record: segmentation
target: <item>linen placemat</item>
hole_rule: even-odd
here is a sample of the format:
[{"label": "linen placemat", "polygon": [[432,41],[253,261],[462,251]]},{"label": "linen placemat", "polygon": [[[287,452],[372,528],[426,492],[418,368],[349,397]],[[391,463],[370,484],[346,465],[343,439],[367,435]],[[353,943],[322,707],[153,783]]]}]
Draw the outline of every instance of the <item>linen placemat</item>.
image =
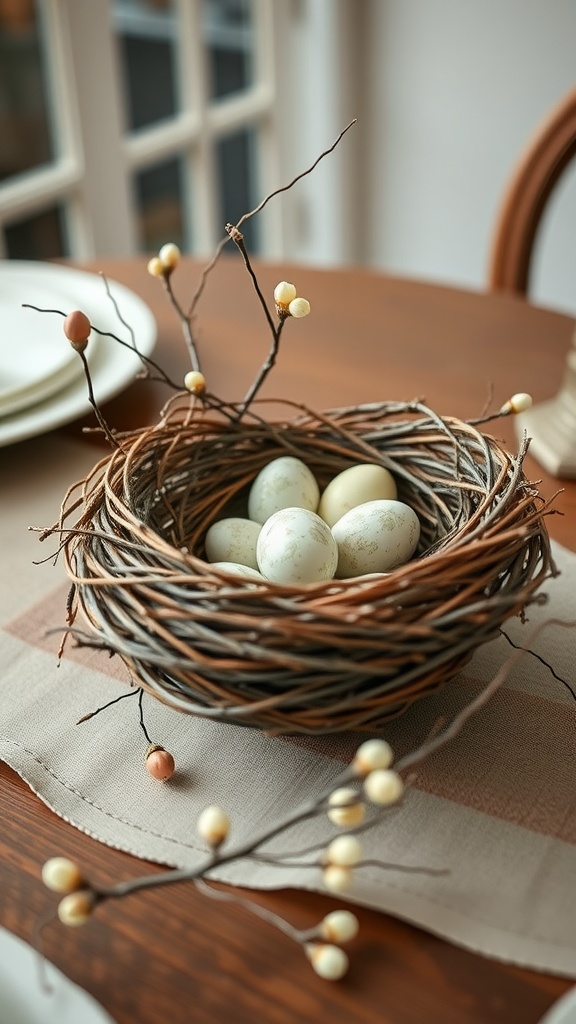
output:
[{"label": "linen placemat", "polygon": [[[52,523],[66,485],[95,461],[83,447],[53,436],[25,452],[27,459],[2,453],[2,566],[6,566],[0,611],[3,671],[0,723],[0,754],[56,813],[102,842],[155,862],[192,867],[206,855],[193,827],[199,812],[210,802],[224,806],[232,819],[231,841],[240,842],[297,806],[335,777],[362,737],[348,735],[307,741],[268,737],[259,731],[198,720],[172,711],[147,696],[143,704],[148,733],[174,753],[178,771],[169,784],[158,784],[147,775],[143,762],[146,744],[138,722],[137,698],[126,699],[79,726],[76,720],[130,689],[127,671],[115,658],[69,645],[59,668],[56,661],[66,590],[60,568],[31,562],[48,554],[26,527]],[[474,951],[536,969],[576,978],[576,786],[576,702],[567,688],[537,656],[524,654],[505,683],[451,743],[422,763],[406,797],[363,842],[366,856],[405,866],[444,869],[444,874],[406,873],[398,869],[364,868],[356,873],[354,888],[345,898],[394,914]],[[493,676],[512,650],[503,636],[480,649],[463,672],[442,690],[419,702],[382,732],[400,756],[421,744],[440,717],[448,722]],[[527,625],[515,620],[505,626],[512,642],[527,645],[533,626],[551,618],[576,620],[576,556],[554,544],[560,576],[546,583],[547,604],[530,609]],[[220,869],[220,879],[254,888],[295,886],[323,890],[319,870],[239,862]],[[534,649],[575,690],[576,631],[551,625],[538,635]],[[283,841],[293,850],[331,839],[338,829],[324,819],[301,822]]]}]

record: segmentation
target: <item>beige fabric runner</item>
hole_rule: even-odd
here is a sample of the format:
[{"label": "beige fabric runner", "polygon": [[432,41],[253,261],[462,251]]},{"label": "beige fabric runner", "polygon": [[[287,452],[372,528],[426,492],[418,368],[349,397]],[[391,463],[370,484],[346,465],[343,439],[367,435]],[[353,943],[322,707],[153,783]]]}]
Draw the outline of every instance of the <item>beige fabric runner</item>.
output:
[{"label": "beige fabric runner", "polygon": [[[59,815],[102,842],[153,861],[180,866],[195,865],[205,853],[194,833],[195,818],[209,802],[228,808],[233,824],[232,839],[239,842],[331,782],[360,739],[347,736],[312,741],[272,739],[257,731],[196,720],[172,711],[146,696],[143,709],[149,734],[175,754],[178,772],[170,783],[162,786],[148,777],[143,764],[146,743],[138,722],[138,697],[130,697],[78,727],[77,719],[130,689],[124,666],[99,653],[69,648],[60,668],[54,657],[64,619],[65,583],[60,566],[31,564],[51,553],[27,527],[54,522],[64,489],[95,462],[95,452],[55,434],[0,452],[0,481],[2,693],[0,707],[0,754]],[[476,952],[546,971],[576,978],[576,700],[537,658],[524,654],[505,685],[452,743],[424,762],[404,802],[363,840],[367,855],[402,865],[448,869],[444,875],[410,874],[399,870],[361,869],[348,899],[395,914]],[[487,683],[512,650],[502,637],[478,651],[468,668],[442,691],[418,703],[384,732],[399,756],[420,744],[440,717],[448,720]],[[515,643],[527,644],[534,624],[552,617],[576,620],[576,556],[555,545],[554,552],[562,576],[546,585],[548,605],[530,611],[530,623],[510,622],[505,628]],[[323,889],[317,869],[261,866],[240,862],[222,870],[222,879],[255,888],[294,886]],[[576,631],[550,626],[536,638],[535,648],[576,691]],[[332,837],[338,830],[325,819],[303,823],[278,843],[293,850]]]}]

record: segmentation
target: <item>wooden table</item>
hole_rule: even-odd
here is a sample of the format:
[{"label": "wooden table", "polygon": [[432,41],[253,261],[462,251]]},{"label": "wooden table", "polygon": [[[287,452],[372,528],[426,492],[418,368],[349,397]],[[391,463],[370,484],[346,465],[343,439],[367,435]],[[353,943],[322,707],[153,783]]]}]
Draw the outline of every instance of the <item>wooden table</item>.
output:
[{"label": "wooden table", "polygon": [[[422,1024],[534,1024],[570,983],[481,958],[386,915],[359,909],[361,932],[350,948],[352,966],[344,982],[331,984],[316,977],[294,943],[238,907],[207,900],[190,887],[157,890],[103,906],[87,926],[73,931],[53,922],[45,929],[45,955],[104,1004],[118,1024],[206,1024],[262,1022],[269,1024]],[[424,397],[436,411],[470,419],[481,413],[493,386],[496,409],[515,391],[530,391],[536,401],[551,397],[559,388],[574,321],[503,295],[480,295],[357,271],[330,271],[264,266],[258,272],[266,296],[281,277],[293,281],[312,304],[312,315],[303,321],[287,323],[278,364],[264,390],[268,396],[296,398],[319,409],[385,399]],[[34,922],[55,903],[38,879],[41,863],[56,852],[72,856],[100,881],[131,877],[150,870],[149,865],[101,845],[62,822],[38,800],[12,771],[2,764],[0,790],[0,923],[30,941]],[[227,399],[241,399],[266,353],[270,342],[260,307],[238,259],[225,259],[210,278],[198,310],[199,346],[210,389]],[[189,367],[178,324],[159,283],[146,274],[144,260],[106,261],[93,267],[128,285],[151,305],[159,324],[158,360],[170,372],[181,376]],[[576,483],[553,480],[528,456],[525,471],[546,498],[563,486],[548,520],[551,536],[576,551]],[[106,406],[107,420],[119,428],[151,423],[167,393],[158,385],[140,382]],[[335,902],[321,895],[283,890],[254,897],[303,928],[315,923]],[[199,266],[187,261],[173,281],[184,301],[195,289]],[[516,448],[512,421],[498,421],[490,429]],[[81,422],[65,429],[80,437]]]}]

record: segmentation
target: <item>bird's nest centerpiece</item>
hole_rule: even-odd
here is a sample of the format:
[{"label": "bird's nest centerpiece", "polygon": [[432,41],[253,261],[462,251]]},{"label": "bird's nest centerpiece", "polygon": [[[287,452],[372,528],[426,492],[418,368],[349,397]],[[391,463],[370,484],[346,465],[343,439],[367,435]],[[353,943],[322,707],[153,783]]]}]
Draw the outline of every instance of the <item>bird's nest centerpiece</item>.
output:
[{"label": "bird's nest centerpiece", "polygon": [[[522,471],[526,444],[515,457],[482,429],[488,418],[467,422],[439,415],[422,404],[391,401],[319,413],[288,402],[285,420],[270,422],[256,393],[275,361],[282,330],[289,319],[308,313],[308,303],[283,281],[275,293],[275,317],[269,310],[244,246],[240,222],[226,231],[241,252],[273,337],[269,356],[243,402],[224,403],[207,389],[193,339],[192,316],[176,301],[170,280],[180,261],[177,248],[168,244],[148,266],[165,287],[184,328],[193,367],[153,427],[118,436],[103,421],[91,389],[84,349],[92,326],[75,313],[64,321],[66,334],[84,361],[92,403],[113,449],[65,499],[59,523],[49,533],[58,533],[70,581],[69,630],[79,643],[99,646],[122,657],[136,686],[180,711],[279,733],[319,733],[379,729],[384,722],[455,675],[479,645],[497,636],[504,621],[533,602],[543,581],[555,572],[545,525],[546,504]],[[243,576],[207,560],[205,542],[208,529],[223,516],[245,516],[251,483],[268,463],[284,456],[296,457],[311,471],[321,491],[341,472],[358,463],[382,467],[395,479],[398,499],[417,513],[420,529],[418,544],[408,561],[387,571],[301,583]],[[528,396],[513,396],[496,415],[507,415],[523,407]]]},{"label": "bird's nest centerpiece", "polygon": [[[420,404],[385,403],[318,414],[302,411],[284,423],[223,418],[202,407],[176,404],[157,426],[127,439],[82,484],[80,517],[63,538],[66,567],[74,585],[72,619],[80,609],[92,635],[77,635],[81,642],[96,643],[120,655],[141,687],[179,710],[279,732],[315,733],[379,728],[385,720],[455,675],[479,645],[495,637],[505,619],[524,610],[552,569],[542,500],[522,474],[522,452],[513,458],[498,442],[467,422],[440,417]],[[416,511],[422,525],[418,550],[410,561],[391,572],[297,586],[239,577],[205,560],[204,539],[209,526],[226,511],[242,512],[250,482],[271,459],[287,454],[301,458],[323,486],[339,472],[360,461],[386,466],[398,482],[398,495]]]}]

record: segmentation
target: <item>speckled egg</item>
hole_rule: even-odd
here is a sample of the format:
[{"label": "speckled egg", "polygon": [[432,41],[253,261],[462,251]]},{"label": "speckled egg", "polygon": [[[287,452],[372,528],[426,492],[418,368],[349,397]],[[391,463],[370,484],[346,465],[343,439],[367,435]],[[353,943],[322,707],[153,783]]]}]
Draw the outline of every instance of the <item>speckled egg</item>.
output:
[{"label": "speckled egg", "polygon": [[284,508],[297,507],[316,512],[320,495],[318,483],[310,469],[298,458],[291,456],[283,456],[269,462],[258,474],[251,487],[248,500],[248,515],[250,519],[262,524],[274,513]]},{"label": "speckled egg", "polygon": [[335,476],[326,487],[321,496],[317,512],[331,527],[347,512],[357,506],[374,500],[397,499],[397,488],[393,475],[382,465],[365,463],[352,466]]},{"label": "speckled egg", "polygon": [[369,573],[388,572],[409,560],[417,547],[420,534],[420,523],[414,510],[405,504],[396,500],[374,500],[355,507],[344,515],[331,529],[338,547],[338,564],[336,574],[339,578],[353,577]]},{"label": "speckled egg", "polygon": [[263,582],[265,577],[257,570],[246,565],[224,560],[211,563],[213,567],[235,576],[242,577],[255,582],[259,581]]},{"label": "speckled egg", "polygon": [[320,517],[310,510],[297,507],[290,507],[275,512],[263,525],[257,543],[257,559],[260,570],[267,579],[276,583],[290,585],[304,584],[328,580],[334,576],[338,559],[338,552],[336,542],[328,526]]},{"label": "speckled egg", "polygon": [[260,524],[249,519],[238,517],[230,517],[214,522],[208,530],[205,539],[206,558],[210,562],[224,561],[244,564],[257,570],[256,549],[257,540],[261,528]]}]

